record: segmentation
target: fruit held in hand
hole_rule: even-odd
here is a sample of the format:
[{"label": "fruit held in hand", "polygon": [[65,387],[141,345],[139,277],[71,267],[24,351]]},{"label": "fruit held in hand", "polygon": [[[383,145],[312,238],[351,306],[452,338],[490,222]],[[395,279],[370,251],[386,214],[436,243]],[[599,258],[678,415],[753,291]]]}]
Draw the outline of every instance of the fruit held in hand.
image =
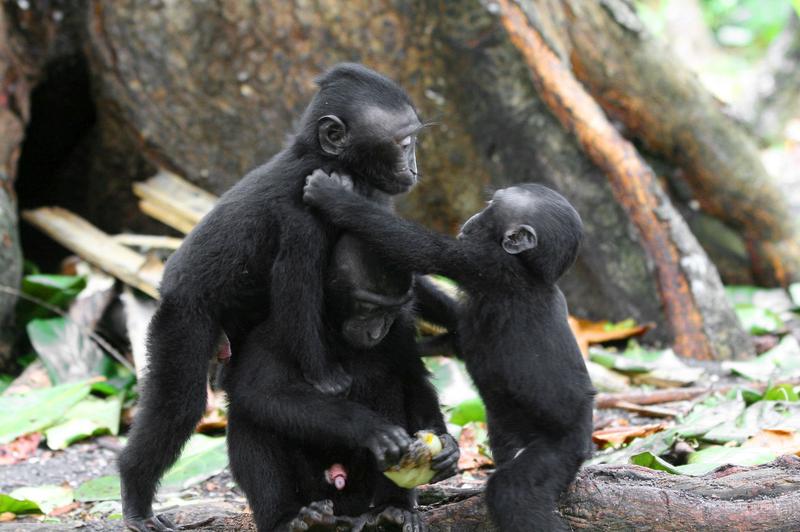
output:
[{"label": "fruit held in hand", "polygon": [[435,474],[430,465],[431,459],[442,451],[442,444],[440,439],[436,434],[426,431],[420,431],[415,434],[416,439],[410,446],[407,452],[401,459],[400,463],[387,469],[384,474],[398,486],[406,489],[410,489],[429,482]]}]

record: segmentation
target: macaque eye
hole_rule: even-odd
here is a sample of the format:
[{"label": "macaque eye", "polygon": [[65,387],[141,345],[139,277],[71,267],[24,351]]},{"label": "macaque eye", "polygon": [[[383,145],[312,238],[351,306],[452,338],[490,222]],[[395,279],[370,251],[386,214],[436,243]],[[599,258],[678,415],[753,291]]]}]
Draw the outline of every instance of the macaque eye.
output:
[{"label": "macaque eye", "polygon": [[370,314],[374,313],[378,308],[377,306],[370,303],[358,302],[355,307],[356,312],[363,315]]},{"label": "macaque eye", "polygon": [[406,137],[399,141],[399,143],[398,143],[401,147],[406,148],[411,145],[412,141],[412,140],[411,136],[406,136]]}]

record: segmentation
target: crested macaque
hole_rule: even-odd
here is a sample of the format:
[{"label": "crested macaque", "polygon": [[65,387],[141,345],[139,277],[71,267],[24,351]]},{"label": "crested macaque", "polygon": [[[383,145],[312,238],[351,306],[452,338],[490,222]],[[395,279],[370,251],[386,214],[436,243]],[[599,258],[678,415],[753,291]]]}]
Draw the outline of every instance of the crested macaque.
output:
[{"label": "crested macaque", "polygon": [[594,391],[579,349],[568,324],[566,302],[556,283],[575,261],[583,234],[580,216],[563,196],[539,184],[523,184],[496,191],[486,208],[467,220],[456,240],[425,229],[416,224],[398,218],[350,192],[348,176],[317,170],[308,177],[303,199],[335,225],[359,237],[389,264],[402,265],[413,272],[442,274],[458,281],[466,297],[458,317],[457,335],[459,352],[486,405],[490,444],[497,469],[488,482],[486,499],[492,521],[504,532],[570,530],[555,512],[558,498],[573,479],[591,447],[592,407]]},{"label": "crested macaque", "polygon": [[[297,363],[296,386],[306,385],[333,398],[347,393],[354,377],[342,366],[341,353],[327,348],[333,333],[326,324],[324,287],[331,253],[340,231],[319,219],[301,200],[306,175],[318,167],[351,174],[356,191],[380,205],[390,205],[392,196],[408,191],[417,181],[414,137],[422,126],[409,96],[391,80],[359,64],[339,64],[318,79],[319,88],[300,120],[299,129],[284,149],[265,164],[251,171],[227,192],[193,230],[167,262],[160,289],[161,303],[149,326],[148,351],[148,372],[142,386],[138,411],[120,460],[124,522],[132,531],[169,530],[176,528],[166,517],[153,515],[152,504],[159,478],[176,459],[205,409],[208,366],[223,334],[230,340],[232,362],[257,324],[269,322],[269,355]],[[267,385],[259,383],[255,391],[260,391]]]}]

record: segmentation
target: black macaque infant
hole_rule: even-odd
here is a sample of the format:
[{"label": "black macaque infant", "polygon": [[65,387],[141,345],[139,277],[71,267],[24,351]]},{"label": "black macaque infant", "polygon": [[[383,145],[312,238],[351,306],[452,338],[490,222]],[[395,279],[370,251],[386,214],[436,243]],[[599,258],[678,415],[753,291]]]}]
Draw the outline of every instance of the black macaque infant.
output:
[{"label": "black macaque infant", "polygon": [[[415,506],[414,491],[398,488],[381,471],[397,462],[408,449],[412,434],[423,429],[439,434],[444,450],[433,459],[434,481],[454,475],[459,455],[457,442],[447,433],[436,395],[416,347],[412,310],[416,285],[408,271],[394,269],[384,263],[360,241],[345,233],[335,244],[325,285],[327,353],[352,376],[352,384],[346,397],[327,396],[302,378],[302,367],[274,336],[272,318],[257,327],[226,368],[224,385],[229,398],[228,446],[232,473],[247,496],[259,531],[349,530],[400,528],[405,532],[423,532],[426,528]],[[433,294],[426,291],[421,306],[428,308]]]},{"label": "black macaque infant", "polygon": [[567,321],[566,301],[555,283],[574,262],[582,237],[582,223],[577,212],[559,193],[538,184],[524,184],[497,191],[485,209],[467,220],[456,240],[398,218],[348,191],[348,177],[317,170],[308,177],[303,198],[335,225],[358,236],[389,264],[405,267],[415,272],[443,274],[457,281],[467,296],[458,319],[459,350],[487,408],[490,443],[498,469],[488,482],[486,495],[490,516],[501,532],[570,530],[555,511],[559,497],[573,479],[591,447],[592,407],[594,391],[580,352]]}]

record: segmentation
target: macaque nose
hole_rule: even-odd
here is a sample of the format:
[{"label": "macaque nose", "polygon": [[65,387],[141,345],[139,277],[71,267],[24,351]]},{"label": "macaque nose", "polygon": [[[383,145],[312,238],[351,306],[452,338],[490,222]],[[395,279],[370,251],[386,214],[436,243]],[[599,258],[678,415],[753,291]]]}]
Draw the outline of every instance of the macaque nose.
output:
[{"label": "macaque nose", "polygon": [[370,329],[368,333],[370,339],[374,341],[379,340],[383,333],[383,325],[382,323],[379,327],[375,327]]}]

